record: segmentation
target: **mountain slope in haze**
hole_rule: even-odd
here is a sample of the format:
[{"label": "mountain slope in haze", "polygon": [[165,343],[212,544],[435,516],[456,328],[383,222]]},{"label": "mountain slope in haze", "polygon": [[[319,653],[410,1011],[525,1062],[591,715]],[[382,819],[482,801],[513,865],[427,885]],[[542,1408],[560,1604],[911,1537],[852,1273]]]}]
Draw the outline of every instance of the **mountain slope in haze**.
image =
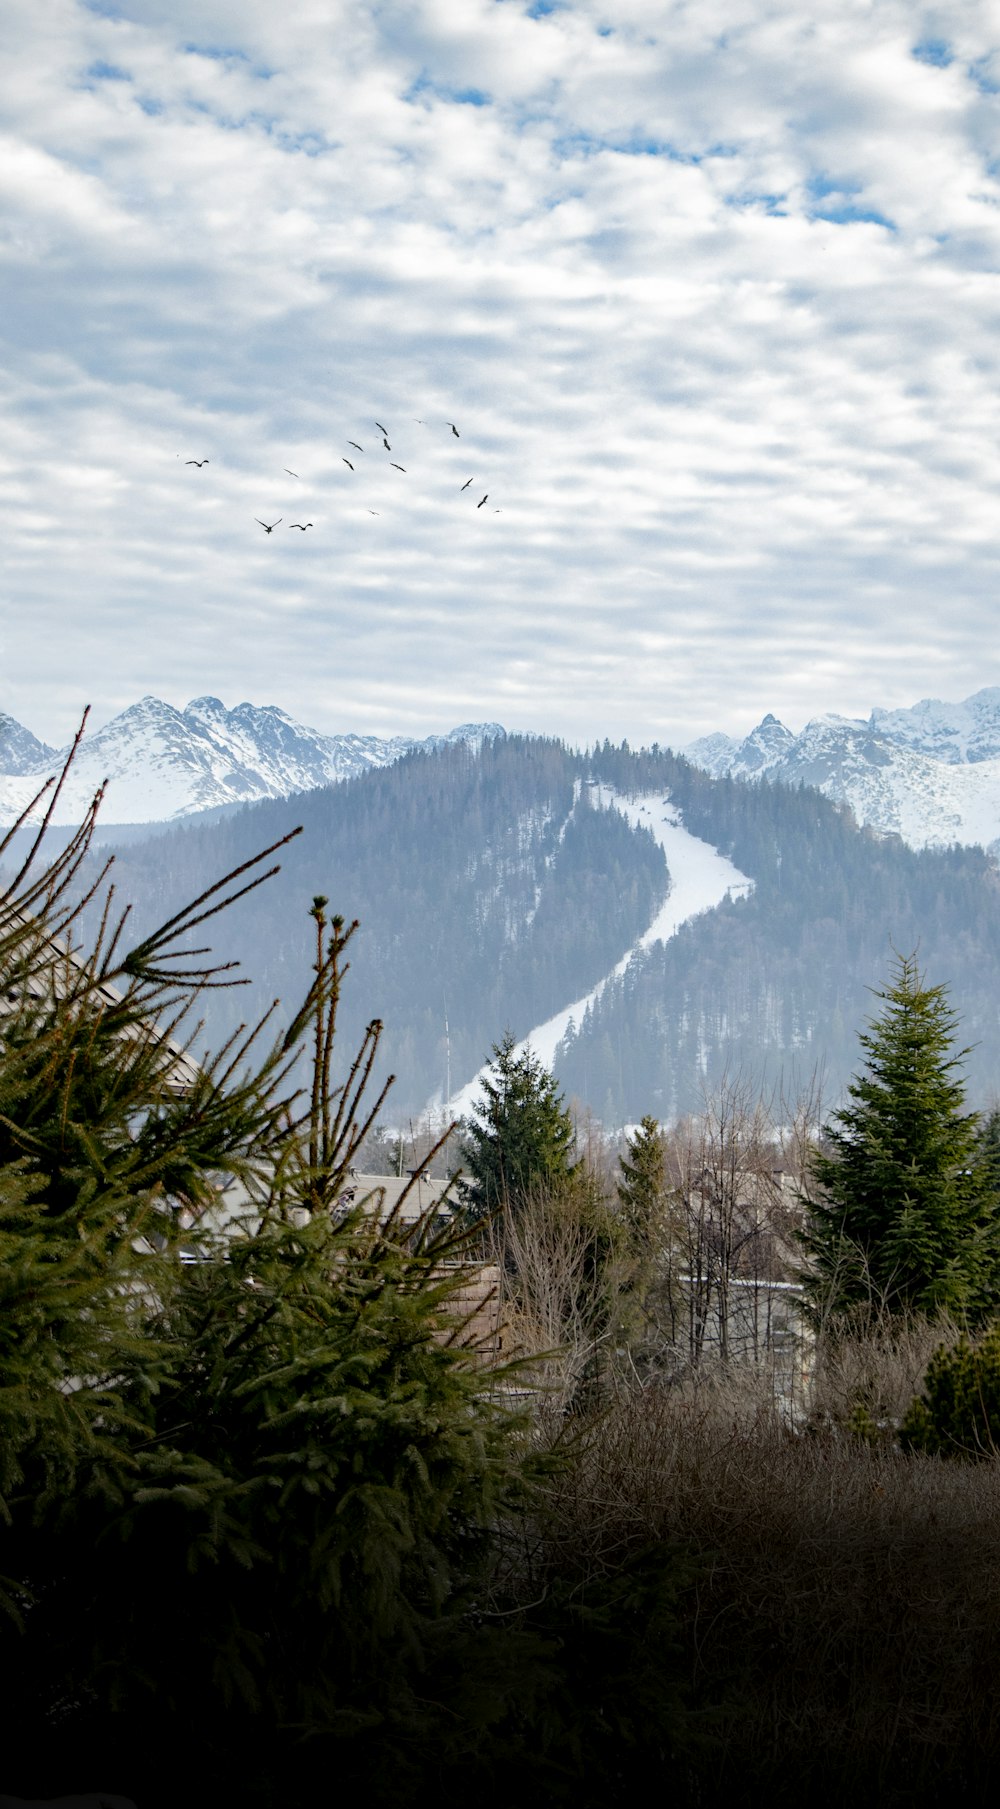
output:
[{"label": "mountain slope in haze", "polygon": [[275,1027],[288,1021],[309,984],[313,929],[308,913],[314,894],[327,896],[331,912],[360,920],[341,1006],[341,1053],[353,1052],[368,1021],[377,1016],[386,1024],[380,1074],[395,1072],[394,1111],[418,1114],[433,1091],[444,1092],[449,1061],[456,1086],[477,1069],[507,1025],[518,1035],[599,980],[641,935],[668,891],[664,853],[647,827],[633,827],[618,810],[598,806],[582,783],[585,758],[545,740],[510,737],[416,753],[339,785],[252,805],[206,825],[195,820],[142,843],[131,841],[116,854],[116,899],[135,903],[131,933],[137,937],[299,823],[305,832],[280,853],[281,872],[210,927],[221,957],[238,959],[254,987],[208,994],[202,1002],[209,1038],[217,1043],[279,998]]},{"label": "mountain slope in haze", "polygon": [[784,784],[808,784],[851,808],[858,820],[882,831],[898,834],[913,847],[975,844],[1000,852],[1000,687],[990,687],[955,705],[927,699],[909,709],[874,709],[868,722],[831,715],[812,719],[797,737],[769,713],[742,743],[720,733],[704,737],[684,750],[688,759],[716,777],[769,778]]},{"label": "mountain slope in haze", "polygon": [[613,1124],[649,1111],[667,1119],[698,1106],[703,1090],[741,1073],[791,1100],[818,1083],[828,1104],[838,1099],[860,1064],[859,1033],[878,1011],[873,992],[885,983],[895,950],[915,953],[931,984],[944,983],[959,1021],[958,1048],[969,1047],[964,1066],[972,1104],[988,1105],[1000,1095],[1000,881],[995,862],[979,847],[916,848],[858,826],[851,815],[812,789],[756,780],[714,779],[677,758],[604,749],[594,754],[595,774],[619,788],[638,777],[646,786],[658,772],[689,831],[715,846],[754,882],[751,891],[688,923],[668,942],[637,952],[555,1054],[559,1080]]},{"label": "mountain slope in haze", "polygon": [[[436,748],[456,741],[474,744],[504,735],[500,724],[470,724],[420,742],[407,738],[324,734],[303,725],[278,708],[243,703],[229,710],[215,697],[199,697],[180,711],[149,695],[83,740],[53,818],[57,824],[77,824],[99,784],[108,779],[104,818],[115,823],[128,824],[177,819],[193,813],[270,797],[281,797],[336,782],[390,762],[417,746]],[[67,750],[54,753],[8,716],[0,719],[0,822],[10,824],[30,801],[46,778],[59,768]]]},{"label": "mountain slope in haze", "polygon": [[[147,929],[299,822],[306,832],[281,853],[282,872],[211,926],[219,954],[240,959],[253,987],[206,997],[207,1039],[216,1043],[279,997],[285,1019],[304,992],[312,956],[308,904],[323,892],[332,910],[360,921],[342,1001],[344,1057],[372,1017],[385,1020],[385,1067],[400,1076],[391,1109],[396,1123],[445,1089],[449,1050],[453,1094],[475,1074],[506,1027],[520,1039],[595,988],[632,949],[637,951],[555,1055],[559,1084],[613,1124],[690,1110],[727,1069],[796,1089],[821,1068],[830,1095],[838,1095],[859,1063],[858,1039],[896,949],[915,950],[932,983],[945,983],[960,1018],[973,1103],[986,1103],[1000,1087],[1000,883],[994,863],[978,848],[916,849],[863,828],[815,790],[709,776],[668,751],[603,747],[586,756],[532,737],[412,755],[333,788],[249,806],[210,825],[195,822],[122,848],[114,870],[119,899],[136,901],[135,933]],[[637,949],[663,900],[667,881],[662,848],[618,811],[593,807],[598,791],[623,799],[668,798],[689,834],[719,852],[754,883],[747,897],[729,899],[690,922],[668,941]]]}]

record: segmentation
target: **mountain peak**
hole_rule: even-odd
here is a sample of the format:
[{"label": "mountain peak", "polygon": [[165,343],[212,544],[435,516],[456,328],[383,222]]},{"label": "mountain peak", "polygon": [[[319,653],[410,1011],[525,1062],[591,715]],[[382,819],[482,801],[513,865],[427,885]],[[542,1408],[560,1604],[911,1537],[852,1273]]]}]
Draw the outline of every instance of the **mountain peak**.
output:
[{"label": "mountain peak", "polygon": [[40,741],[28,730],[11,716],[0,712],[0,772],[23,775],[35,773],[47,761],[54,758],[55,751]]},{"label": "mountain peak", "polygon": [[849,804],[859,822],[900,835],[914,846],[974,843],[1000,848],[1000,687],[987,687],[958,705],[928,698],[907,709],[874,708],[868,720],[827,713],[812,717],[798,736],[791,734],[770,712],[741,744],[708,736],[684,751],[714,776],[760,777],[815,786],[833,799]]},{"label": "mountain peak", "polygon": [[[317,789],[389,763],[411,749],[464,741],[476,746],[506,733],[498,723],[461,725],[447,735],[426,738],[329,735],[301,724],[276,706],[241,703],[231,710],[210,693],[193,699],[182,711],[149,693],[83,740],[60,800],[57,823],[78,823],[97,787],[106,777],[110,781],[104,815],[109,824],[142,823],[181,819],[193,813]],[[10,718],[0,716],[0,821],[12,821],[31,800],[40,778],[59,765],[60,757]]]}]

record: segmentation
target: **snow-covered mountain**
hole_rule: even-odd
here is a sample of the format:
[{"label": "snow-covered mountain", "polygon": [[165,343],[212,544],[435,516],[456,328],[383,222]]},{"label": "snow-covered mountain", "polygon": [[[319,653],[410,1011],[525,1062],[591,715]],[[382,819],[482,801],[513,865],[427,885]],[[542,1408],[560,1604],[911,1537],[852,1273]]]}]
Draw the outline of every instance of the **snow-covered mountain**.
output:
[{"label": "snow-covered mountain", "polygon": [[850,806],[859,821],[900,836],[913,847],[976,842],[1000,854],[1000,687],[989,687],[958,704],[926,699],[909,709],[874,709],[868,721],[831,715],[816,717],[796,736],[769,713],[742,743],[722,734],[709,735],[683,749],[687,758],[715,776],[766,777],[786,783],[805,783]]},{"label": "snow-covered mountain", "polygon": [[35,736],[10,716],[0,713],[0,773],[14,775],[34,772],[46,761],[55,758],[55,751],[37,740]]},{"label": "snow-covered mountain", "polygon": [[[83,740],[53,817],[57,824],[77,823],[100,783],[108,780],[103,819],[120,824],[168,821],[209,809],[289,795],[335,782],[390,762],[416,748],[437,748],[455,740],[475,744],[505,735],[499,723],[465,724],[446,735],[424,738],[327,735],[300,724],[279,708],[243,703],[228,711],[217,697],[199,697],[180,710],[149,695]],[[12,823],[48,777],[59,769],[67,751],[48,748],[12,718],[0,715],[0,825]]]}]

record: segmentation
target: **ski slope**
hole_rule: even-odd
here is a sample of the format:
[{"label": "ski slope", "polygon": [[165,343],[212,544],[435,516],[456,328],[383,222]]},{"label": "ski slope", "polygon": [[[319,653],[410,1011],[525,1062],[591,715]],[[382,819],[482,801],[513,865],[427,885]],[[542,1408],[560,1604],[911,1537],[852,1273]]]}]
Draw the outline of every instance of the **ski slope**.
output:
[{"label": "ski slope", "polygon": [[[754,882],[738,870],[731,861],[710,844],[691,834],[684,826],[676,806],[660,794],[633,799],[622,798],[608,788],[592,786],[592,801],[603,808],[613,804],[633,825],[649,828],[664,851],[671,880],[669,894],[643,934],[592,990],[534,1028],[516,1047],[519,1055],[528,1049],[551,1071],[557,1047],[572,1021],[578,1026],[587,1010],[612,979],[624,972],[633,954],[657,942],[668,940],[685,923],[722,903],[727,897],[746,896]],[[449,1117],[466,1116],[479,1099],[486,1065],[450,1102]]]}]

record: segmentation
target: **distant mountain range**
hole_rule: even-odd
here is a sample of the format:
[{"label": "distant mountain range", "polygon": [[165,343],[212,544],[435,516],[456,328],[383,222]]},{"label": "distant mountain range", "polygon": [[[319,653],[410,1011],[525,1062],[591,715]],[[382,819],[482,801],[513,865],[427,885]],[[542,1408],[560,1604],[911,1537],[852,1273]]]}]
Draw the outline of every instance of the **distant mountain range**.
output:
[{"label": "distant mountain range", "polygon": [[715,777],[760,778],[815,787],[835,801],[849,805],[858,821],[885,832],[898,834],[913,847],[978,844],[1000,854],[1000,687],[987,687],[959,704],[926,699],[909,709],[874,709],[867,720],[825,715],[811,720],[797,736],[769,713],[742,742],[721,733],[704,737],[681,750],[688,759]]},{"label": "distant mountain range", "polygon": [[[181,711],[149,695],[85,738],[57,809],[56,824],[76,824],[100,782],[109,780],[101,821],[106,825],[161,824],[323,787],[390,764],[409,752],[502,739],[506,731],[496,722],[464,724],[439,737],[329,735],[303,725],[277,706],[242,703],[229,710],[214,696],[197,697]],[[833,801],[848,805],[859,823],[900,837],[911,846],[980,845],[1000,855],[1000,687],[990,687],[957,704],[927,699],[908,709],[874,709],[867,720],[820,715],[796,735],[769,713],[743,741],[721,733],[706,736],[680,750],[693,764],[712,775],[814,786]],[[0,825],[12,823],[47,776],[58,770],[66,751],[48,747],[12,717],[0,714]]]},{"label": "distant mountain range", "polygon": [[[243,703],[229,710],[215,696],[198,697],[181,710],[148,695],[84,740],[55,813],[56,824],[77,823],[100,783],[109,780],[102,820],[116,824],[153,823],[180,819],[197,813],[310,790],[381,767],[418,748],[432,750],[463,742],[477,747],[506,733],[498,723],[466,724],[445,735],[423,738],[325,734],[300,724],[280,708]],[[49,748],[10,716],[0,714],[0,825],[13,823],[49,775],[59,770],[67,751]]]}]

